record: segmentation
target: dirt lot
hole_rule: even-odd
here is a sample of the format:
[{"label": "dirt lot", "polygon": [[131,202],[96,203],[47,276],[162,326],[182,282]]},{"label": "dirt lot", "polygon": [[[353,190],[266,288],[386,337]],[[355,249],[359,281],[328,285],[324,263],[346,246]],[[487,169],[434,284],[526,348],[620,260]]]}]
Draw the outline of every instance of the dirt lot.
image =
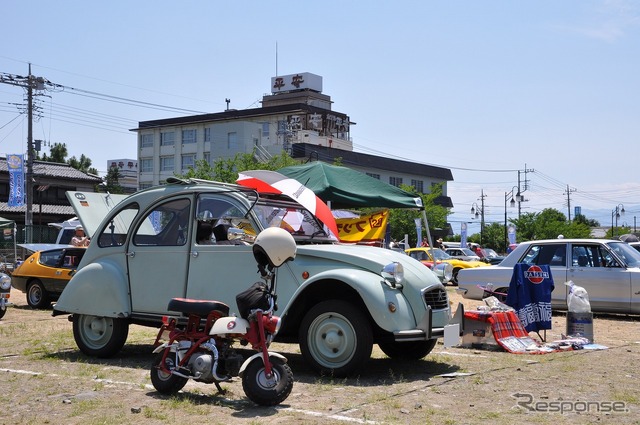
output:
[{"label": "dirt lot", "polygon": [[[542,355],[517,355],[499,351],[444,347],[440,343],[431,355],[419,362],[400,363],[387,358],[376,347],[371,361],[359,376],[341,380],[316,376],[305,365],[296,345],[273,344],[272,348],[288,357],[295,376],[294,390],[283,405],[273,408],[258,408],[245,398],[240,381],[225,383],[226,395],[218,395],[213,385],[189,383],[182,393],[174,397],[160,396],[150,384],[149,371],[154,330],[135,326],[131,329],[127,346],[117,357],[106,360],[89,358],[78,352],[67,317],[51,317],[50,311],[36,311],[27,307],[24,295],[14,290],[11,297],[14,304],[0,322],[0,376],[4,410],[0,418],[0,424],[117,424],[220,423],[286,424],[343,423],[384,424],[465,424],[474,423],[511,424],[525,421],[538,424],[640,423],[640,393],[637,388],[640,360],[639,318],[598,316],[594,320],[595,342],[608,346],[608,350],[584,350]],[[565,315],[554,314],[553,330],[547,333],[547,340],[559,339],[565,328]],[[454,309],[461,300],[449,286]],[[478,302],[464,301],[467,310],[477,306]],[[465,373],[458,376],[446,376],[453,373]]]}]

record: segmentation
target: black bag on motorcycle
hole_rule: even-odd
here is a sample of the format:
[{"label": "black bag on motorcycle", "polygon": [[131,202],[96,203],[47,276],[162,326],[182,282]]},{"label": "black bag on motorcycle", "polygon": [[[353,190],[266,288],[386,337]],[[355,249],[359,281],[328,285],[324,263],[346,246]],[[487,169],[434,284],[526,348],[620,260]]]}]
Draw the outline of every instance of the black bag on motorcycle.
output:
[{"label": "black bag on motorcycle", "polygon": [[264,282],[258,281],[251,286],[246,290],[240,293],[236,297],[236,301],[240,316],[245,319],[247,319],[252,309],[258,309],[267,310],[269,307],[269,295],[267,286]]}]

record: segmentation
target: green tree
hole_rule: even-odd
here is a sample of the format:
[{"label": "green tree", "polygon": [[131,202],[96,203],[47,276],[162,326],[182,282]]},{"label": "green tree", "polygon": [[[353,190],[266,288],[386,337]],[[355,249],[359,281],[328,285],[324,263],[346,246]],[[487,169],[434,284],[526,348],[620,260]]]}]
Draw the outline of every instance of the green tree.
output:
[{"label": "green tree", "polygon": [[[395,240],[402,240],[405,234],[408,235],[411,246],[417,245],[417,235],[415,219],[422,216],[421,211],[410,209],[389,209],[388,225],[390,228],[391,238]],[[435,229],[441,229],[447,227],[447,221],[448,209],[439,205],[435,204],[434,200],[442,194],[442,184],[433,186],[431,193],[425,194],[418,193],[413,186],[401,185],[401,189],[420,197],[424,206],[431,233],[433,235]],[[378,210],[381,208],[371,208],[370,211]]]},{"label": "green tree", "polygon": [[68,151],[65,143],[55,143],[50,148],[50,154],[48,157],[45,152],[40,156],[36,154],[36,159],[48,162],[51,162],[67,164],[76,169],[83,172],[98,175],[98,172],[96,168],[91,167],[92,163],[91,159],[82,154],[79,159],[74,156],[67,160]]},{"label": "green tree", "polygon": [[100,192],[103,190],[112,194],[120,194],[124,193],[123,187],[119,184],[119,180],[122,176],[118,167],[110,167],[104,180],[104,184],[96,187],[96,192]]},{"label": "green tree", "polygon": [[186,179],[193,178],[231,183],[235,183],[239,172],[250,170],[261,169],[274,171],[287,166],[300,164],[288,155],[284,150],[280,155],[273,156],[266,162],[261,162],[252,154],[243,153],[237,154],[232,158],[219,158],[214,161],[212,166],[205,160],[200,160],[196,161],[195,168],[191,167],[184,174],[174,173],[177,177]]}]

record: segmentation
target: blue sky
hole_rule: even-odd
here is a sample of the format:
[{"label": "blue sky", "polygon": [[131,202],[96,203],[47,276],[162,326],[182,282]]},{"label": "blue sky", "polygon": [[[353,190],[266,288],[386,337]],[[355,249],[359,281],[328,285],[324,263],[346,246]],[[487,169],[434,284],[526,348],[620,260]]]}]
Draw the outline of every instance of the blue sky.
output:
[{"label": "blue sky", "polygon": [[[332,1],[315,2],[285,1],[262,2],[164,1],[56,2],[4,0],[2,10],[0,72],[26,76],[30,62],[33,73],[65,88],[45,93],[41,119],[34,124],[34,138],[67,143],[70,155],[90,157],[98,170],[105,172],[108,159],[136,157],[136,122],[182,115],[158,108],[126,105],[120,98],[202,112],[218,112],[226,109],[226,97],[236,109],[257,107],[273,76],[307,71],[323,76],[323,91],[332,97],[334,110],[348,114],[357,124],[351,130],[355,150],[451,168],[454,178],[448,189],[455,205],[450,220],[457,232],[461,221],[471,221],[470,207],[484,194],[486,222],[503,222],[505,193],[518,183],[518,170],[529,169],[523,212],[538,212],[553,207],[567,214],[567,187],[572,206],[581,206],[584,214],[610,226],[613,208],[622,203],[627,213],[618,221],[632,226],[640,211],[640,184],[636,172],[640,132],[640,3],[633,1],[414,1],[378,2]],[[22,102],[23,89],[0,83],[0,154],[26,151],[27,123],[14,104]],[[86,92],[115,96],[110,102]],[[517,209],[508,209],[508,216],[517,216]],[[475,219],[469,231],[479,231]]]}]

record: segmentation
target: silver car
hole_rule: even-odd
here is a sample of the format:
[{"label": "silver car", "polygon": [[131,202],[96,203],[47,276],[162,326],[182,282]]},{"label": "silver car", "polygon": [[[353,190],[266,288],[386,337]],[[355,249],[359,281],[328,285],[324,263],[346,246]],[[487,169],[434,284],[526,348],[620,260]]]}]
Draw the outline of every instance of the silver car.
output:
[{"label": "silver car", "polygon": [[458,276],[459,286],[458,290],[464,298],[480,300],[486,295],[483,288],[490,284],[494,292],[507,293],[514,267],[518,262],[533,265],[550,265],[555,288],[552,293],[552,309],[566,310],[568,289],[564,282],[571,281],[587,290],[592,312],[631,314],[640,314],[640,253],[623,241],[592,239],[553,239],[526,242],[522,243],[498,265],[490,267],[461,270]]},{"label": "silver car", "polygon": [[[341,376],[352,373],[366,364],[375,342],[388,356],[418,359],[428,354],[442,335],[451,313],[446,290],[430,270],[409,256],[381,248],[340,244],[328,236],[320,222],[306,209],[284,196],[261,195],[242,186],[198,180],[174,180],[168,184],[143,190],[123,199],[111,195],[80,192],[66,192],[92,240],[77,270],[54,307],[54,314],[71,314],[75,341],[85,354],[101,357],[114,355],[125,345],[129,324],[160,326],[163,315],[170,314],[167,306],[171,298],[178,297],[222,301],[235,311],[235,296],[257,280],[257,269],[252,252],[254,236],[267,227],[278,226],[291,231],[298,246],[295,260],[278,269],[278,314],[283,320],[278,337],[282,342],[299,342],[302,355],[315,370]],[[215,239],[200,240],[195,235],[202,221],[214,224]]]}]

